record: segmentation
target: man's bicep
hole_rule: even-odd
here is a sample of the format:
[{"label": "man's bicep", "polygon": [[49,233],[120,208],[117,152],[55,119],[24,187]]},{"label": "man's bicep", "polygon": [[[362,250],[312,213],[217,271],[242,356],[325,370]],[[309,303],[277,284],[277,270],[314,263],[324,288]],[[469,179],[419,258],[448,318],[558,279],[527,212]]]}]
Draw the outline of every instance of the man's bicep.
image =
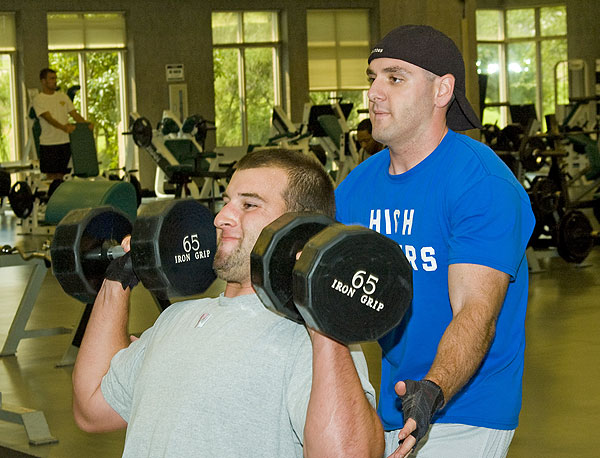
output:
[{"label": "man's bicep", "polygon": [[86,403],[85,409],[81,408],[76,401],[74,404],[74,411],[75,419],[79,427],[85,431],[90,432],[101,432],[112,431],[122,429],[127,427],[127,423],[123,417],[111,406],[105,398],[100,387],[98,389]]},{"label": "man's bicep", "polygon": [[153,328],[145,331],[139,339],[133,342],[126,348],[121,350],[112,358],[109,369],[102,379],[98,393],[107,404],[127,422],[129,421],[132,407],[134,394],[136,383],[139,379],[148,344]]},{"label": "man's bicep", "polygon": [[454,316],[468,304],[472,307],[478,307],[482,309],[480,313],[483,319],[496,318],[504,301],[510,278],[509,274],[493,268],[476,264],[459,263],[450,265],[448,269],[448,279],[449,297]]},{"label": "man's bicep", "polygon": [[497,177],[490,176],[480,181],[467,192],[450,201],[447,210],[449,218],[448,264],[468,263],[487,266],[508,273],[513,279],[523,258],[533,222],[530,201],[525,202],[526,195],[520,192],[514,184]]}]

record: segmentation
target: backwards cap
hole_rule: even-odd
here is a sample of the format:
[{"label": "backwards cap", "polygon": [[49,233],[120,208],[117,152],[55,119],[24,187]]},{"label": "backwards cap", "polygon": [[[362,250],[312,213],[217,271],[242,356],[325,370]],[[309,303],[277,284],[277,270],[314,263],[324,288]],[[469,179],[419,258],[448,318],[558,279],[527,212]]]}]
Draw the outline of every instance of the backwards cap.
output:
[{"label": "backwards cap", "polygon": [[373,49],[369,57],[368,62],[378,58],[390,58],[402,60],[427,70],[438,76],[451,74],[455,77],[454,98],[446,114],[447,126],[456,131],[461,131],[483,127],[465,95],[465,70],[462,55],[452,40],[441,32],[429,26],[421,25],[403,25],[389,32]]}]

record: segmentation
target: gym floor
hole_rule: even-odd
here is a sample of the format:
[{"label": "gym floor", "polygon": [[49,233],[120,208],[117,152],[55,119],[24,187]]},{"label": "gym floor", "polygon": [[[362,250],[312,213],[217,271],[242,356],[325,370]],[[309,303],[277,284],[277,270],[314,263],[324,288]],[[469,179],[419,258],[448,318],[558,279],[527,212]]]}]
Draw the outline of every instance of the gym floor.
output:
[{"label": "gym floor", "polygon": [[[598,390],[600,372],[600,247],[596,247],[580,268],[555,257],[544,258],[540,264],[546,271],[530,275],[530,298],[527,319],[527,341],[523,401],[520,424],[508,454],[509,458],[596,457],[600,448],[600,436],[596,432],[600,407],[600,394]],[[77,429],[71,414],[71,380],[72,366],[55,367],[70,346],[72,336],[64,334],[22,340],[15,356],[0,357],[0,389],[3,403],[44,411],[52,435],[60,441],[52,445],[30,446],[22,425],[0,421],[0,457],[120,457],[125,433],[88,434]],[[75,327],[83,311],[83,305],[65,294],[52,275],[47,273],[28,325],[28,329],[64,326]],[[2,304],[0,311],[0,345],[3,345],[32,269],[28,265],[1,268],[0,285]],[[149,295],[141,286],[133,291],[130,318],[130,331],[137,334],[150,326],[158,315],[158,309]],[[19,236],[15,218],[9,214],[0,214],[0,246],[7,244],[29,250],[41,249],[46,236]],[[367,344],[365,348],[374,386],[379,384],[379,354],[377,345]],[[224,285],[216,281],[207,294],[218,294]]]}]

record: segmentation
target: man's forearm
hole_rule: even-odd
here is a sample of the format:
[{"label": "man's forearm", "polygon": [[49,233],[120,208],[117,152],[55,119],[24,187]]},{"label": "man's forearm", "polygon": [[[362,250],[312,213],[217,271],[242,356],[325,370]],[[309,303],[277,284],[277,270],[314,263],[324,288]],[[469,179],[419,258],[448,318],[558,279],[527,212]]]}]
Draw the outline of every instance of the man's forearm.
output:
[{"label": "man's forearm", "polygon": [[317,457],[381,457],[384,449],[383,429],[375,411],[369,403],[365,395],[348,348],[318,333],[313,333],[313,370],[312,389],[308,407],[304,436],[304,456],[312,458]]},{"label": "man's forearm", "polygon": [[437,355],[426,377],[440,386],[446,403],[469,381],[479,367],[490,346],[495,334],[496,322],[504,301],[510,277],[504,273],[488,267],[470,264],[454,264],[449,267],[448,275],[449,297],[453,312],[453,318],[444,333],[438,345]]},{"label": "man's forearm", "polygon": [[463,309],[450,323],[443,335],[438,346],[438,351],[434,361],[428,373],[425,378],[434,382],[441,387],[446,403],[469,381],[480,365],[493,339],[495,332],[495,319],[485,323],[481,323],[471,309]]},{"label": "man's forearm", "polygon": [[79,123],[85,123],[88,121],[80,115],[77,111],[73,111],[70,113],[74,120]]},{"label": "man's forearm", "polygon": [[59,122],[48,113],[50,112],[46,112],[41,115],[41,117],[54,127],[65,132],[67,132],[67,125],[62,124]]},{"label": "man's forearm", "polygon": [[112,358],[119,350],[128,346],[129,340],[127,331],[128,313],[129,289],[124,291],[119,283],[105,280],[94,304],[90,318],[78,353],[73,372],[73,396],[75,413],[80,412],[85,416],[89,401],[98,393],[102,378],[108,370]]}]

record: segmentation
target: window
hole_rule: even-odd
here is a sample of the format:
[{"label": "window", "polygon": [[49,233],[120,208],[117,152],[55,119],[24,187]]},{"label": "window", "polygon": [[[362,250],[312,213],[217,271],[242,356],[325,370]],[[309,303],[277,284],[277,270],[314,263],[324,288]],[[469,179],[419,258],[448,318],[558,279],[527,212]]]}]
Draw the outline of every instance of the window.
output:
[{"label": "window", "polygon": [[57,14],[48,14],[49,67],[57,71],[58,83],[66,93],[70,88],[74,94],[74,104],[83,117],[94,123],[98,156],[102,169],[115,168],[124,163],[124,157],[119,160],[119,151],[126,151],[121,133],[125,127],[124,122],[127,118],[124,85],[124,49],[126,44],[124,16],[120,13],[71,14],[73,13]]},{"label": "window", "polygon": [[567,60],[566,6],[553,6],[551,7],[523,8],[503,10],[481,9],[476,11],[477,33],[477,70],[487,85],[485,101],[487,107],[484,111],[482,123],[487,124],[497,124],[502,128],[509,122],[508,113],[508,104],[516,105],[535,104],[538,117],[543,123],[545,114],[555,113],[556,103],[565,99],[568,90],[561,80],[561,63]]},{"label": "window", "polygon": [[264,11],[250,12],[212,12],[213,63],[214,75],[216,133],[218,146],[236,146],[252,144],[264,144],[269,136],[272,106],[280,104],[279,37],[278,16],[276,12]]},{"label": "window", "polygon": [[15,91],[14,68],[13,64],[16,45],[15,23],[13,14],[3,13],[0,16],[0,162],[17,160],[16,116],[15,109]]},{"label": "window", "polygon": [[316,104],[330,103],[332,98],[354,103],[354,108],[349,118],[349,125],[357,124],[358,118],[357,110],[368,106],[366,95],[368,85],[365,71],[367,66],[367,60],[370,50],[370,33],[368,9],[354,9],[350,10],[307,10],[307,24],[309,87],[311,101]]}]

